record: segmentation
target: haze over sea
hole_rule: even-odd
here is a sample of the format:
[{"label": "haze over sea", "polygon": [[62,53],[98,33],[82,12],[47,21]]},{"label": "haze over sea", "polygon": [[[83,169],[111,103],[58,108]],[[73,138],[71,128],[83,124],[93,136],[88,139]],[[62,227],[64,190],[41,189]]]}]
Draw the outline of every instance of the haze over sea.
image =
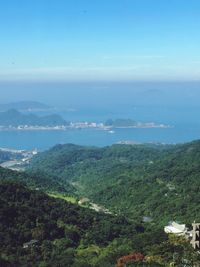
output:
[{"label": "haze over sea", "polygon": [[67,83],[61,82],[46,82],[40,83],[26,82],[1,82],[0,87],[1,103],[5,103],[26,100],[30,100],[39,101],[51,106],[56,107],[56,112],[62,115],[66,120],[73,121],[105,122],[108,118],[129,118],[136,121],[161,123],[173,126],[172,128],[144,129],[115,129],[113,134],[107,131],[95,129],[90,129],[58,131],[20,131],[0,132],[0,147],[6,147],[20,149],[33,149],[44,150],[56,144],[71,143],[85,145],[104,146],[113,144],[123,140],[142,143],[144,142],[175,143],[182,143],[200,138],[200,82],[120,82],[116,83],[112,82]]}]

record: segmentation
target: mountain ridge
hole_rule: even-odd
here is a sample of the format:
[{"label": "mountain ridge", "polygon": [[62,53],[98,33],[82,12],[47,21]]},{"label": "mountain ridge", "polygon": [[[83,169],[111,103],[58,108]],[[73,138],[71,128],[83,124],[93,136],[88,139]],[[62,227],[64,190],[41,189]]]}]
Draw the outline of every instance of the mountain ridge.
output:
[{"label": "mountain ridge", "polygon": [[98,148],[86,148],[78,146],[73,149],[67,145],[60,145],[40,154],[33,159],[30,167],[37,172],[51,173],[64,183],[67,181],[73,184],[81,196],[87,197],[104,206],[115,213],[122,213],[131,218],[147,216],[154,218],[156,220],[163,214],[161,221],[163,225],[172,220],[184,221],[190,223],[194,220],[200,220],[200,208],[196,203],[198,202],[200,183],[199,171],[200,161],[200,140],[188,143],[171,146],[127,145],[114,145],[110,147]]},{"label": "mountain ridge", "polygon": [[61,115],[55,114],[43,116],[38,116],[34,114],[24,114],[15,109],[10,109],[4,112],[0,112],[0,126],[5,126],[3,127],[12,126],[16,127],[19,126],[54,126],[67,125],[70,123],[66,121],[60,116]]}]

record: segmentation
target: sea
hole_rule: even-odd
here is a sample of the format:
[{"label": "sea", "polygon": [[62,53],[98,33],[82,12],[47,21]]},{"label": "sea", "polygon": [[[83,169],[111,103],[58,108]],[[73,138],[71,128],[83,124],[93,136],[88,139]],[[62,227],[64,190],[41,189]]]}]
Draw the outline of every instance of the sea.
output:
[{"label": "sea", "polygon": [[[125,141],[133,143],[152,143],[173,144],[189,142],[200,138],[200,82],[180,83],[137,83],[119,84],[113,83],[83,84],[55,84],[54,86],[46,84],[25,85],[27,90],[21,90],[22,86],[17,85],[7,85],[7,92],[11,94],[12,89],[15,86],[16,91],[15,99],[18,95],[18,100],[32,100],[39,101],[54,107],[53,113],[57,113],[63,116],[66,120],[76,122],[84,121],[93,122],[104,122],[109,118],[115,119],[119,118],[130,119],[140,122],[153,122],[159,124],[164,124],[172,126],[168,128],[114,129],[113,131],[107,131],[100,129],[74,129],[55,131],[0,131],[0,147],[7,148],[32,150],[35,149],[42,151],[48,149],[57,144],[63,144],[70,143],[87,146],[94,146],[101,147],[110,145]],[[39,112],[38,115],[46,115],[45,112]],[[30,90],[31,94],[26,92]]]}]

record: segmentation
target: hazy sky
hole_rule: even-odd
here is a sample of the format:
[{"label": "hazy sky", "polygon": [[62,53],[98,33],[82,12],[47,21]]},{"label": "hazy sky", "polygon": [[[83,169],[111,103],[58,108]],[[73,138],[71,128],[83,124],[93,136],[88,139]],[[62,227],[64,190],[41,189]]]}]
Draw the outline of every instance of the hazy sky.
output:
[{"label": "hazy sky", "polygon": [[194,0],[36,0],[32,1],[22,0],[7,0],[1,1],[0,16],[0,80],[112,80],[200,80],[200,0]]},{"label": "hazy sky", "polygon": [[30,100],[35,101],[39,101],[52,106],[77,109],[82,108],[98,108],[102,110],[117,108],[121,112],[131,106],[149,106],[172,107],[195,108],[199,109],[200,91],[200,82],[138,82],[132,82],[128,83],[122,82],[82,82],[78,83],[72,82],[18,82],[0,82],[0,104],[4,103]]}]

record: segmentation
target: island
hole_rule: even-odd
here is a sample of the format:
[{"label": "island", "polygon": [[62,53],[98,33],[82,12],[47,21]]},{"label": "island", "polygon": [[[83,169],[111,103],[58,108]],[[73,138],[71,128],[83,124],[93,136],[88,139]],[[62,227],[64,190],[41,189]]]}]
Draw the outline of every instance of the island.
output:
[{"label": "island", "polygon": [[15,109],[11,109],[4,112],[0,112],[0,131],[32,131],[36,130],[39,131],[43,131],[56,130],[56,131],[72,129],[99,129],[108,131],[110,133],[114,133],[114,129],[121,128],[170,128],[170,125],[161,124],[157,124],[153,122],[138,122],[134,120],[130,119],[118,119],[114,120],[110,119],[105,122],[87,122],[89,121],[73,122],[67,121],[57,114],[53,114],[45,116],[38,116],[34,114],[30,113],[31,114],[26,114],[22,113]]},{"label": "island", "polygon": [[172,126],[163,124],[159,124],[152,122],[138,122],[134,120],[130,119],[118,119],[114,120],[110,119],[105,122],[105,126],[111,128],[169,128]]},{"label": "island", "polygon": [[65,126],[69,125],[69,122],[65,121],[60,115],[56,114],[49,115],[45,116],[38,116],[34,114],[26,114],[22,113],[15,109],[8,109],[10,110],[4,112],[0,112],[0,127],[15,128],[19,128],[19,129],[23,128],[42,127],[52,127],[64,125]]}]

